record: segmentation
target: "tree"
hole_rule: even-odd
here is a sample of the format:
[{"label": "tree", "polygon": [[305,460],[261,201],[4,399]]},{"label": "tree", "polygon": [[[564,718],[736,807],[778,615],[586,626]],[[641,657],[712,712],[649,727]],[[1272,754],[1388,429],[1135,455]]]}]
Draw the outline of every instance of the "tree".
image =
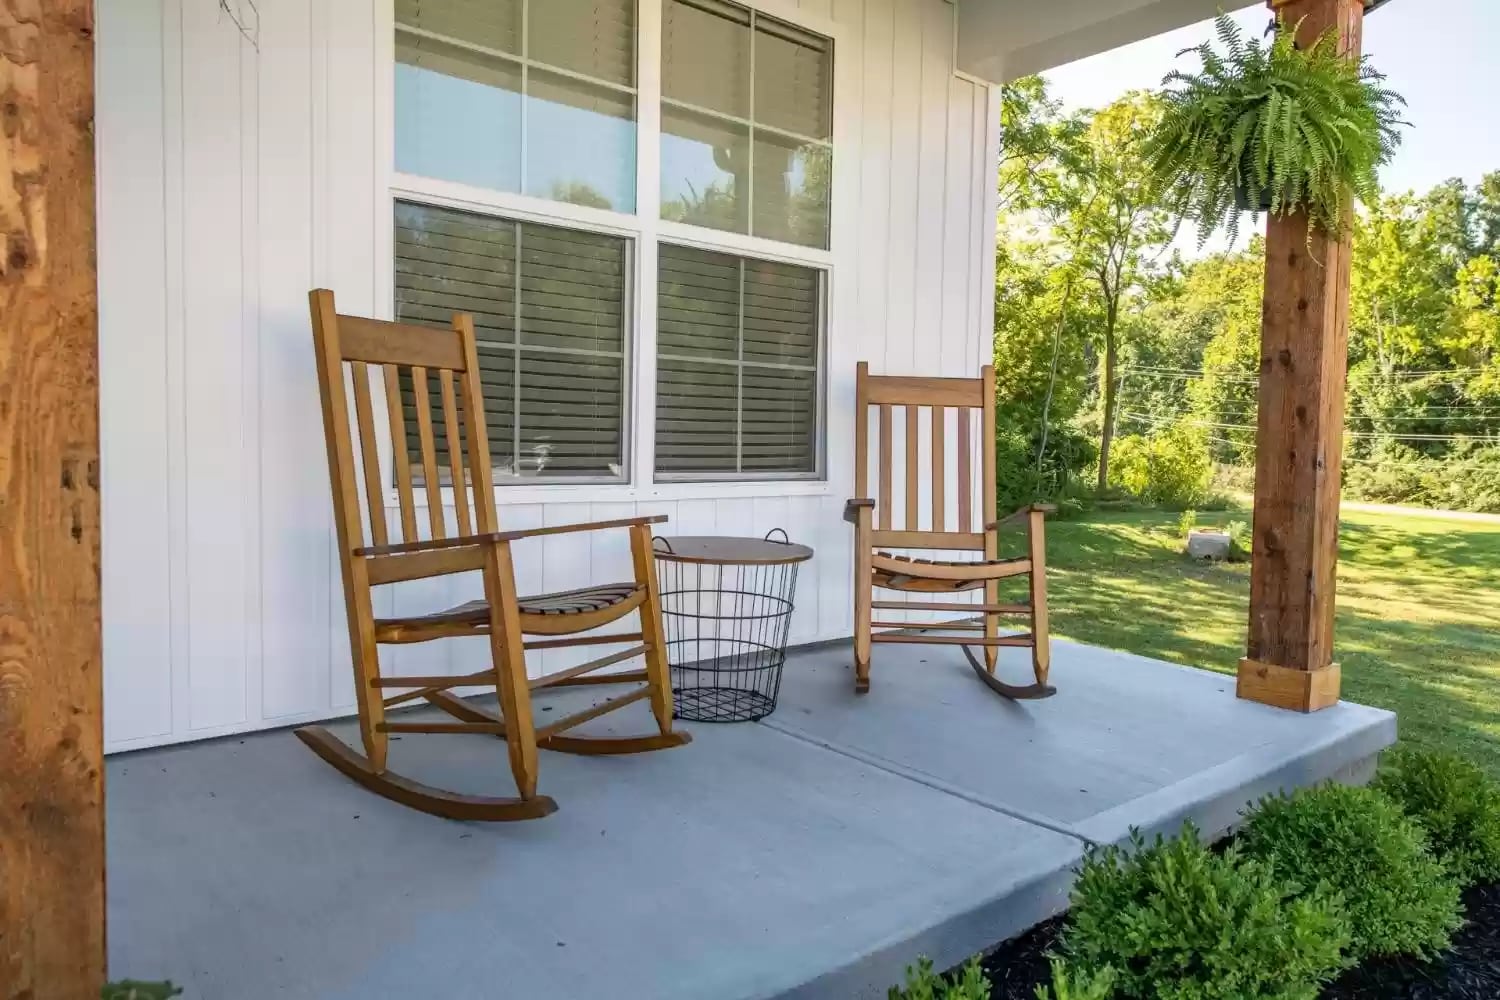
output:
[{"label": "tree", "polygon": [[1101,425],[1097,485],[1102,492],[1108,481],[1109,453],[1117,418],[1122,311],[1129,297],[1142,290],[1150,278],[1158,272],[1172,234],[1167,213],[1160,206],[1156,189],[1140,151],[1140,143],[1161,110],[1155,98],[1134,92],[1093,116],[1082,145],[1082,156],[1076,169],[1069,171],[1057,202],[1057,220],[1071,245],[1077,270],[1089,283],[1101,310],[1102,361],[1099,367]]}]

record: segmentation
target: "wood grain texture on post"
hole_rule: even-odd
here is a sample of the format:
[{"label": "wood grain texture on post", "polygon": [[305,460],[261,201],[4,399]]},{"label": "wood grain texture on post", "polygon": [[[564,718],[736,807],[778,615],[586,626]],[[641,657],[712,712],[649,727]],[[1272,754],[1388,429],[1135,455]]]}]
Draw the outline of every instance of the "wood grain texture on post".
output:
[{"label": "wood grain texture on post", "polygon": [[105,972],[100,579],[100,521],[93,119],[94,43],[92,4],[86,0],[0,0],[0,999],[75,1000],[98,996]]},{"label": "wood grain texture on post", "polygon": [[[1350,242],[1316,229],[1311,234],[1305,212],[1271,218],[1268,223],[1259,385],[1256,480],[1247,657],[1239,666],[1239,692],[1242,697],[1306,711],[1338,701],[1338,679],[1333,664],[1333,632],[1348,326]],[[1337,30],[1341,52],[1359,57],[1363,0],[1273,0],[1270,7],[1298,32],[1298,44],[1308,46],[1330,28]]]}]

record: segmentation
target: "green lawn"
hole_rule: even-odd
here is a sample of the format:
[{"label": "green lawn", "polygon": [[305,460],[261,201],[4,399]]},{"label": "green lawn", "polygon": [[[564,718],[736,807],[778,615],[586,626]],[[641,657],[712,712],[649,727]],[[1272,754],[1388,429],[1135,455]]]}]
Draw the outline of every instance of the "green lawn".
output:
[{"label": "green lawn", "polygon": [[[1343,696],[1351,700],[1396,710],[1403,741],[1458,751],[1500,777],[1500,525],[1360,513],[1346,515],[1342,527],[1335,655],[1343,667]],[[1248,586],[1248,565],[1200,565],[1181,556],[1177,514],[1094,513],[1085,520],[1049,523],[1048,552],[1052,621],[1055,633],[1076,640],[1230,673],[1243,653]],[[1248,518],[1248,513],[1199,514],[1200,528]]]}]

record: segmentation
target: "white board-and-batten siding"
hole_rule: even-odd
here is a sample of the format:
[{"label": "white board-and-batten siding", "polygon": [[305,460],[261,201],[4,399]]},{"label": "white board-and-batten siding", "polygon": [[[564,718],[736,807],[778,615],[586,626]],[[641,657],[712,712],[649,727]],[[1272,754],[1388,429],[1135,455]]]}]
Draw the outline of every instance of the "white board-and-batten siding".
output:
[{"label": "white board-and-batten siding", "polygon": [[[306,300],[311,287],[334,288],[341,311],[389,317],[390,165],[383,160],[391,0],[257,0],[255,6],[211,0],[99,0],[97,106],[106,742],[117,751],[350,714],[354,699]],[[800,0],[809,16],[838,26],[836,179],[827,377],[827,481],[501,489],[501,526],[519,528],[658,513],[671,517],[665,533],[760,534],[779,526],[817,551],[802,571],[790,639],[796,644],[845,637],[852,632],[850,530],[840,513],[851,492],[854,364],[866,359],[876,372],[971,376],[987,358],[992,312],[993,182],[999,111],[990,88],[953,75],[953,7],[944,0]],[[522,544],[516,554],[522,590],[533,592],[628,577],[628,540],[617,533],[557,536]],[[450,641],[383,649],[384,671],[429,674],[480,669],[484,642]],[[478,580],[447,578],[382,588],[376,614],[428,611],[478,596]]]}]

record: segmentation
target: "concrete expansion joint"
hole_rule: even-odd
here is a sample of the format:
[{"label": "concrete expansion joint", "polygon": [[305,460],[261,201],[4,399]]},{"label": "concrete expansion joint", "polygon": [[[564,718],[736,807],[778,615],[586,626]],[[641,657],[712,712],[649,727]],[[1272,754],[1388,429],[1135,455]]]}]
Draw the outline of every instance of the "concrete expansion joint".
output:
[{"label": "concrete expansion joint", "polygon": [[1074,839],[1086,846],[1093,846],[1095,842],[1070,825],[1058,822],[1021,810],[1000,805],[949,783],[880,756],[818,738],[785,726],[768,716],[757,723],[783,735],[820,749],[834,753],[875,768],[889,775],[909,781],[1018,821]]}]

